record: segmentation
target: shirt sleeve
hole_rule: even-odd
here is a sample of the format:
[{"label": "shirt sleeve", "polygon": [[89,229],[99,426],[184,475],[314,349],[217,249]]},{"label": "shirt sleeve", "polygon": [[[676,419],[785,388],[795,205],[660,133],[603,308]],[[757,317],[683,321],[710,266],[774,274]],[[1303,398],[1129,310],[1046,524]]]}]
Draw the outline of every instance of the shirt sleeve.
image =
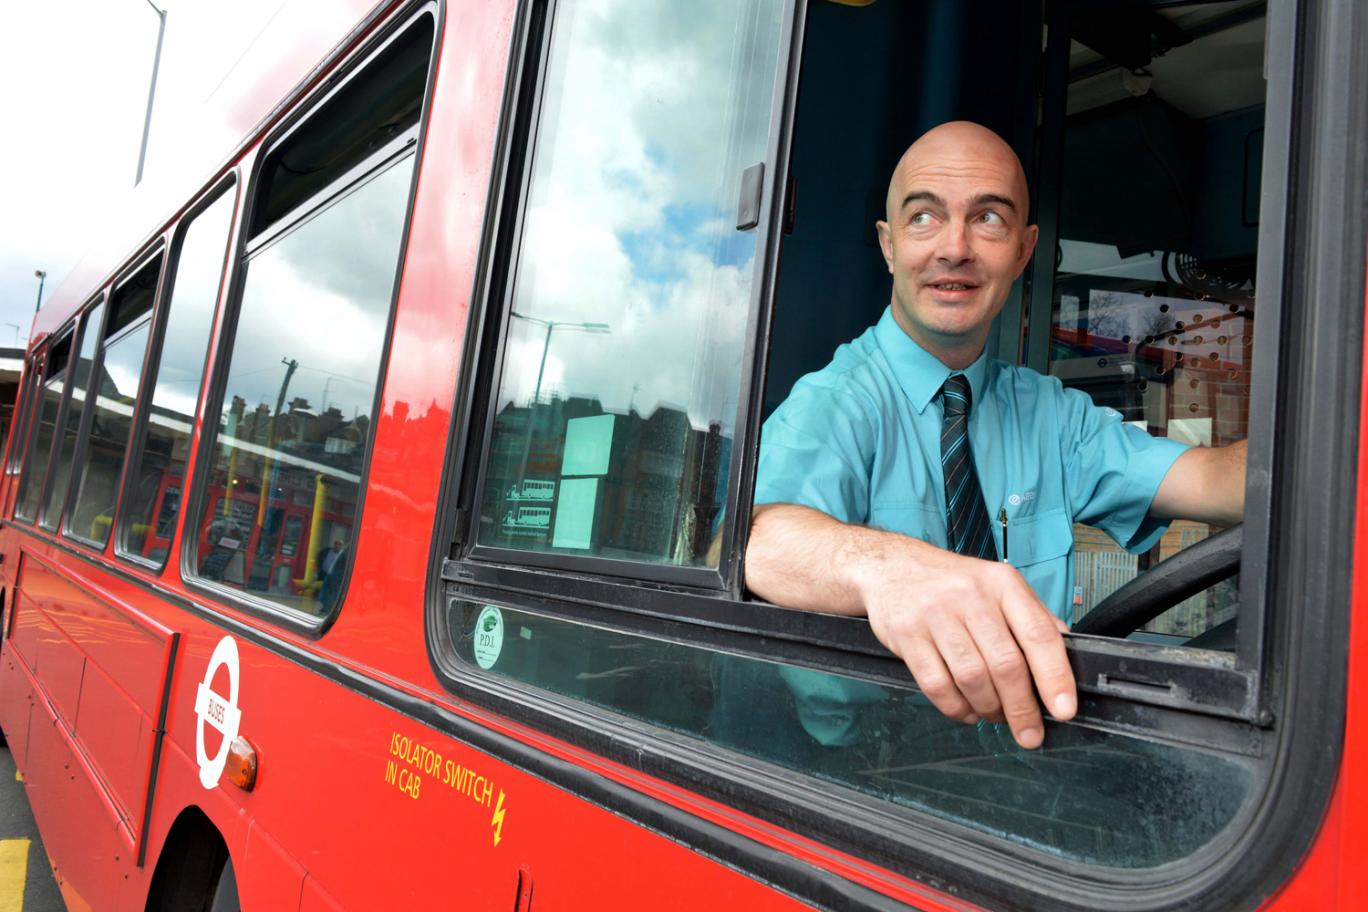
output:
[{"label": "shirt sleeve", "polygon": [[1161,482],[1174,462],[1189,447],[1176,441],[1151,436],[1139,427],[1123,423],[1117,410],[1097,406],[1081,391],[1057,387],[1060,402],[1066,478],[1075,521],[1099,527],[1130,553],[1140,553],[1152,547],[1168,527],[1168,522],[1151,517],[1148,511]]},{"label": "shirt sleeve", "polygon": [[875,433],[874,419],[855,394],[803,379],[763,426],[757,474],[755,504],[788,503],[812,507],[844,523],[861,524],[868,522],[870,481]]}]

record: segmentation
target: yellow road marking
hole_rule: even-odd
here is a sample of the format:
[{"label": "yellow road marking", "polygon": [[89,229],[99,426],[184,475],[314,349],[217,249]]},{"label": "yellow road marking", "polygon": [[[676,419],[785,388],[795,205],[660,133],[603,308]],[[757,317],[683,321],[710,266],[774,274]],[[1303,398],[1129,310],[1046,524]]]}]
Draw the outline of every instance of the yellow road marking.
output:
[{"label": "yellow road marking", "polygon": [[21,772],[16,768],[15,779],[16,782],[23,783],[24,779]]},{"label": "yellow road marking", "polygon": [[27,860],[30,843],[30,839],[0,839],[0,912],[22,912],[26,873]]}]

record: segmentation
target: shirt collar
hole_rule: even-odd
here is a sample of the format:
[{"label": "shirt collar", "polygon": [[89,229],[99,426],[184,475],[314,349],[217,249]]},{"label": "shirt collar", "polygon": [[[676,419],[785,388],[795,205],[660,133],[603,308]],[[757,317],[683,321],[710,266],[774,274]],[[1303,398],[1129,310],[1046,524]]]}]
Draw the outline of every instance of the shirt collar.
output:
[{"label": "shirt collar", "polygon": [[962,373],[968,377],[974,405],[980,401],[987,374],[987,349],[964,371],[953,371],[915,342],[896,322],[890,304],[875,327],[875,338],[902,390],[919,414],[923,412],[951,374]]}]

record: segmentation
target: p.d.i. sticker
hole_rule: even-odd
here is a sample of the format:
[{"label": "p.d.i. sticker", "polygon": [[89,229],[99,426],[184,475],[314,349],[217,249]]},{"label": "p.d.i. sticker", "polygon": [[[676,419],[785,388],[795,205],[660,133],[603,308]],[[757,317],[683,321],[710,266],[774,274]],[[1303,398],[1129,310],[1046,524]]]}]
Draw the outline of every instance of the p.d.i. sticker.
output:
[{"label": "p.d.i. sticker", "polygon": [[500,609],[492,605],[486,605],[477,619],[474,634],[474,657],[477,665],[483,669],[490,669],[497,661],[502,649],[504,637],[504,623]]}]

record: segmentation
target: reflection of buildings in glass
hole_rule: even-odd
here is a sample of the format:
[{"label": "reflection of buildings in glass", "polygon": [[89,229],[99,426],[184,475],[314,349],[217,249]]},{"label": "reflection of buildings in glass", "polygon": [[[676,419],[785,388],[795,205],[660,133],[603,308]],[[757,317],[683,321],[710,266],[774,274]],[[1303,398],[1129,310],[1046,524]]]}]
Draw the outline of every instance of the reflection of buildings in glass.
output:
[{"label": "reflection of buildings in glass", "polygon": [[[360,414],[348,420],[336,406],[315,414],[306,398],[295,397],[282,414],[274,415],[265,403],[248,413],[244,399],[234,396],[220,431],[220,448],[208,494],[200,544],[202,572],[212,571],[217,563],[214,552],[222,546],[209,534],[215,522],[230,517],[248,530],[241,545],[246,564],[238,582],[251,590],[279,596],[311,596],[319,587],[325,574],[318,567],[319,556],[335,541],[347,544],[350,540],[365,441],[369,430],[370,416]],[[262,489],[270,492],[263,504]]]},{"label": "reflection of buildings in glass", "polygon": [[[485,483],[483,542],[503,546],[584,550],[599,556],[687,563],[697,562],[706,550],[725,490],[730,441],[715,423],[705,430],[693,427],[685,411],[664,405],[645,417],[633,410],[626,414],[606,413],[597,398],[554,396],[532,407],[507,404],[496,419]],[[583,453],[583,447],[602,448],[602,464],[595,466],[566,453],[568,437],[572,451]],[[613,420],[594,425],[591,440],[584,420],[603,416]],[[573,439],[578,429],[586,438],[578,443]]]}]

